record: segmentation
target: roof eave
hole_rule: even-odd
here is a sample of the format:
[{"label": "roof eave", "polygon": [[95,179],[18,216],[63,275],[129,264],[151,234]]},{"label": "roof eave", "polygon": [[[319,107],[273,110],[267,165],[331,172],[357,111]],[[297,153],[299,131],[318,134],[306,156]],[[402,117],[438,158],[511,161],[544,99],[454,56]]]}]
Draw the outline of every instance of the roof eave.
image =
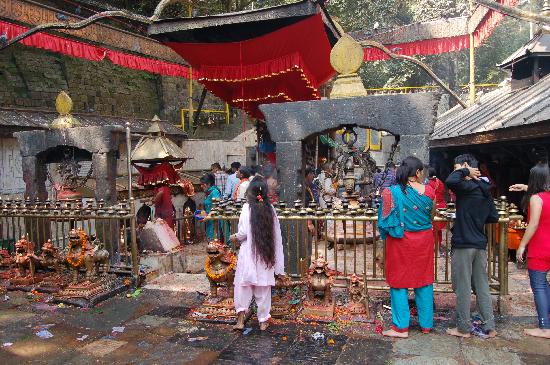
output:
[{"label": "roof eave", "polygon": [[206,16],[187,18],[180,18],[162,19],[151,24],[148,29],[148,35],[154,35],[177,31],[186,31],[211,27],[216,27],[226,25],[230,25],[273,20],[284,18],[313,15],[318,12],[317,4],[309,0],[304,0],[300,2],[260,9]]}]

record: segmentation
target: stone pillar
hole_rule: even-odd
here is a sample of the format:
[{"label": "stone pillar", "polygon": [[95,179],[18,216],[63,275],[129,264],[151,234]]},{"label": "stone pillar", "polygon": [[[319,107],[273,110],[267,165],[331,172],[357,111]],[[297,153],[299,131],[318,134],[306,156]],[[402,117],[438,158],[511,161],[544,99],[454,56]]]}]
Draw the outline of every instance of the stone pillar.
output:
[{"label": "stone pillar", "polygon": [[286,202],[288,204],[293,204],[294,200],[301,199],[303,182],[301,181],[302,159],[302,141],[292,141],[290,142],[276,142],[277,154],[277,167],[278,173],[277,177],[280,188],[279,199]]},{"label": "stone pillar", "polygon": [[[92,162],[96,186],[94,194],[97,201],[103,199],[107,207],[116,204],[117,200],[116,186],[117,160],[114,151],[106,153],[99,152],[92,155]],[[96,233],[98,238],[105,244],[105,248],[110,252],[110,258],[112,264],[120,261],[119,238],[118,234],[120,227],[119,221],[115,219],[96,219]]]},{"label": "stone pillar", "polygon": [[[292,141],[290,142],[277,142],[276,146],[277,150],[277,179],[280,187],[279,196],[280,201],[286,202],[288,207],[292,207],[294,200],[301,199],[303,182],[301,181],[302,165],[302,141]],[[285,268],[289,274],[299,274],[300,270],[299,259],[305,256],[307,242],[303,242],[304,235],[296,235],[302,231],[300,225],[305,221],[291,222],[293,223],[282,221],[281,226],[285,255],[288,259],[289,267]],[[299,252],[301,257],[298,257]]]},{"label": "stone pillar", "polygon": [[409,156],[414,156],[420,159],[423,163],[428,164],[429,162],[429,134],[420,134],[418,135],[400,135],[399,149],[400,153],[399,154],[400,161]]},{"label": "stone pillar", "polygon": [[47,166],[35,156],[22,156],[22,162],[23,178],[26,186],[25,191],[25,196],[33,200],[38,197],[41,200],[47,200],[48,196],[46,188],[47,170]]},{"label": "stone pillar", "polygon": [[100,152],[92,154],[92,163],[96,185],[95,192],[95,197],[98,201],[102,199],[104,200],[106,205],[108,206],[116,204],[117,198],[116,186],[117,160],[115,152],[111,151],[112,152],[104,153]]},{"label": "stone pillar", "polygon": [[[47,170],[47,166],[45,163],[35,156],[24,156],[22,159],[23,178],[26,186],[25,191],[25,197],[29,198],[33,201],[37,198],[42,201],[48,200],[48,196],[46,188]],[[51,232],[49,220],[41,218],[24,218],[25,232],[35,244],[35,249],[39,247],[51,237]],[[16,240],[20,237],[12,237],[12,238]]]}]

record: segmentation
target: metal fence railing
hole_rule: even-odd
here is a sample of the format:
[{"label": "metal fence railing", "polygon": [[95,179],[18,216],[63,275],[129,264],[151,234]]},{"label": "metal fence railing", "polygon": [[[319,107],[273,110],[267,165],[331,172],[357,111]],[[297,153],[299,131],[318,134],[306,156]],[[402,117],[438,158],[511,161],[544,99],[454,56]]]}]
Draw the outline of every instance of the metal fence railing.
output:
[{"label": "metal fence railing", "polygon": [[67,250],[70,229],[81,229],[89,236],[95,236],[105,245],[105,249],[109,250],[112,271],[130,273],[137,277],[139,270],[139,262],[136,239],[136,224],[134,199],[107,208],[102,201],[96,202],[92,200],[83,203],[79,201],[32,201],[28,200],[0,200],[0,248],[13,253],[15,242],[23,236],[35,244],[35,251],[39,252],[42,245],[49,240],[62,252]]},{"label": "metal fence railing", "polygon": [[[377,210],[363,206],[357,208],[335,209],[303,208],[298,202],[294,208],[287,208],[283,202],[276,209],[281,225],[285,257],[285,265],[288,275],[300,281],[305,275],[312,260],[322,255],[329,263],[329,268],[336,272],[337,286],[344,286],[351,275],[355,274],[366,281],[368,289],[385,290],[389,288],[385,282],[385,242],[381,240],[377,228]],[[488,274],[492,293],[499,296],[508,294],[508,250],[507,233],[509,221],[517,211],[512,210],[506,201],[497,201],[500,218],[497,224],[489,224],[485,227],[488,238]],[[436,292],[452,292],[451,282],[450,231],[452,221],[446,217],[453,211],[439,208],[433,222],[444,222],[445,227],[442,231],[434,230],[434,241],[439,242],[441,232],[446,233],[439,244],[434,244],[434,283]],[[220,239],[235,233],[241,207],[239,203],[220,202],[214,206],[213,210],[204,221],[226,222],[222,224],[214,224],[215,236]]]}]

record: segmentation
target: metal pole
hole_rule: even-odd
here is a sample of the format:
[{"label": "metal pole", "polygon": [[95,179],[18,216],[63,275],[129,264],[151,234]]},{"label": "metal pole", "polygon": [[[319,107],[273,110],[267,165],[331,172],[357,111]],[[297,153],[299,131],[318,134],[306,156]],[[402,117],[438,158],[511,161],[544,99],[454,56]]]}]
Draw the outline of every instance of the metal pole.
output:
[{"label": "metal pole", "polygon": [[[475,103],[476,92],[475,89],[475,52],[474,35],[472,31],[469,35],[469,68],[470,72],[469,79],[469,104],[472,105]],[[469,0],[469,13],[471,18],[473,12],[473,0]]]},{"label": "metal pole", "polygon": [[319,136],[317,136],[315,137],[316,141],[315,160],[315,167],[316,171],[318,169],[319,151]]},{"label": "metal pole", "polygon": [[[188,130],[192,133],[193,119],[193,86],[192,68],[190,65],[189,70],[189,85],[188,110],[188,114],[189,126]],[[192,18],[192,3],[190,0],[188,10],[188,16]]]},{"label": "metal pole", "polygon": [[130,123],[126,121],[126,137],[127,157],[127,161],[128,183],[128,200],[132,199],[132,176],[131,155],[131,138]]},{"label": "metal pole", "polygon": [[[534,22],[530,22],[529,24],[530,34],[530,38],[531,40],[534,36],[535,32],[535,24]],[[535,0],[530,0],[530,5],[529,10],[532,12],[534,12],[535,4]]]},{"label": "metal pole", "polygon": [[136,225],[135,206],[135,202],[133,197],[129,199],[130,208],[130,212],[131,218],[130,217],[131,233],[131,245],[132,267],[132,273],[135,279],[137,280],[139,276],[139,269],[138,250],[136,236]]}]

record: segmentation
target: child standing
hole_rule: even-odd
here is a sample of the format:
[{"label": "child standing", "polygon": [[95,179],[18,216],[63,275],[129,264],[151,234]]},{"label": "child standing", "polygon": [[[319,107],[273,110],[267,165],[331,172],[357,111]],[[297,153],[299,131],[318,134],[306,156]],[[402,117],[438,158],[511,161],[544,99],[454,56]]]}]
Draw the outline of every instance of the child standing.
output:
[{"label": "child standing", "polygon": [[246,192],[246,203],[243,207],[238,224],[238,232],[231,236],[231,241],[237,245],[241,242],[241,247],[239,252],[234,283],[234,301],[238,319],[234,329],[241,331],[244,327],[245,313],[249,308],[253,295],[258,308],[257,315],[261,331],[267,329],[271,306],[271,287],[275,285],[275,275],[284,275],[284,261],[282,239],[279,222],[276,213],[269,200],[267,185],[262,177],[255,177],[250,184]]}]

